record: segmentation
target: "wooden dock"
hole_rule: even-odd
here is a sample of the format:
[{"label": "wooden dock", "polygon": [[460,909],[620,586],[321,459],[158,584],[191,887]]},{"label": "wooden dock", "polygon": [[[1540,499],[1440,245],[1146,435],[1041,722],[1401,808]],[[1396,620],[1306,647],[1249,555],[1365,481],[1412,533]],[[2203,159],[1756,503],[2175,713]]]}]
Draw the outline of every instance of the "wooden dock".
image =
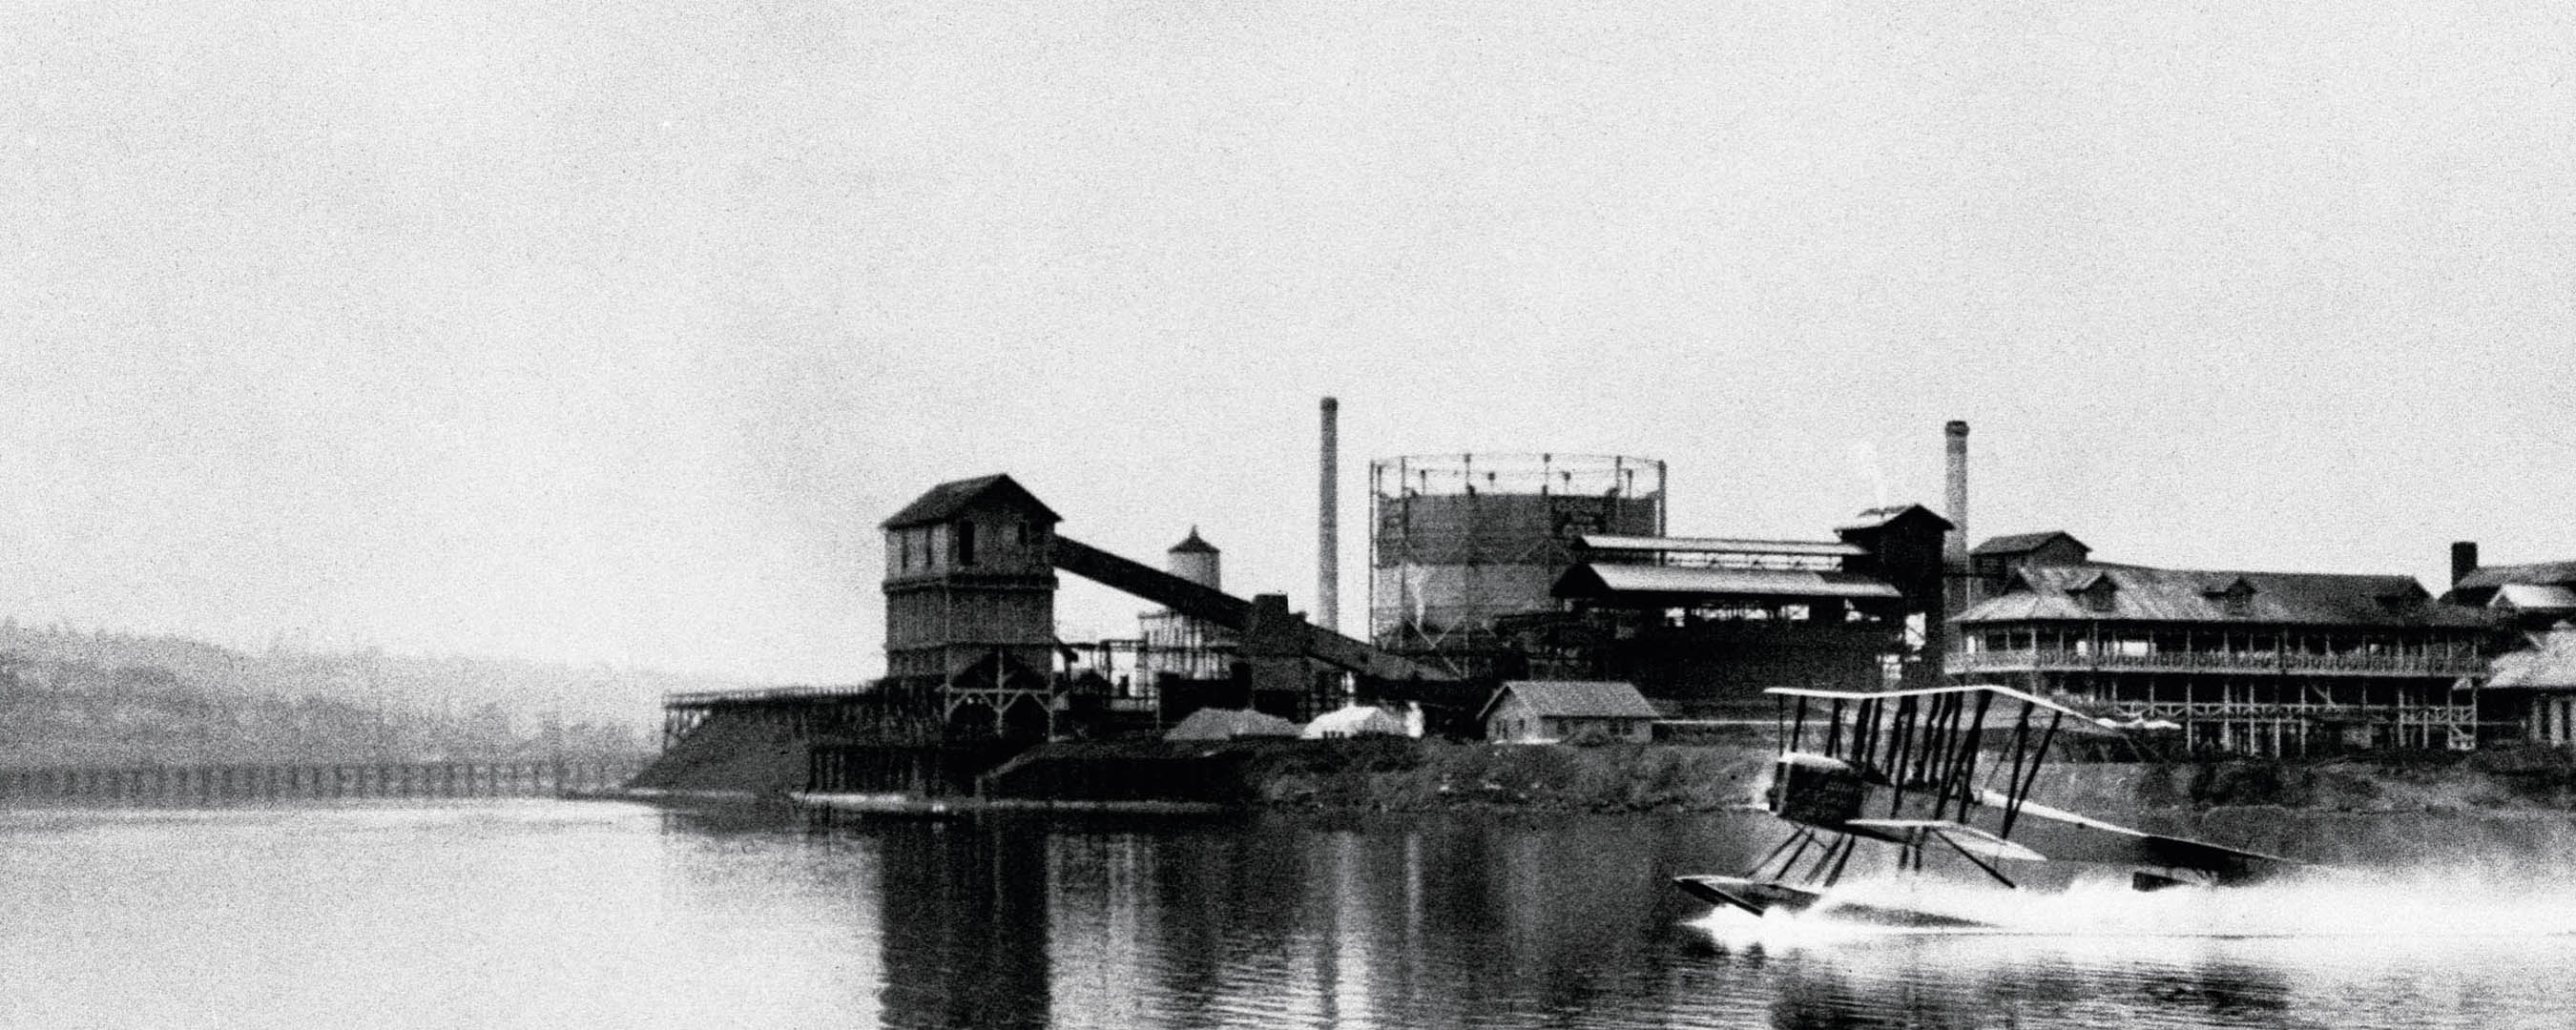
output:
[{"label": "wooden dock", "polygon": [[232,802],[380,798],[454,798],[549,797],[620,786],[640,768],[640,762],[612,760],[491,761],[87,767],[0,767],[0,802],[89,805],[144,804],[204,804]]}]

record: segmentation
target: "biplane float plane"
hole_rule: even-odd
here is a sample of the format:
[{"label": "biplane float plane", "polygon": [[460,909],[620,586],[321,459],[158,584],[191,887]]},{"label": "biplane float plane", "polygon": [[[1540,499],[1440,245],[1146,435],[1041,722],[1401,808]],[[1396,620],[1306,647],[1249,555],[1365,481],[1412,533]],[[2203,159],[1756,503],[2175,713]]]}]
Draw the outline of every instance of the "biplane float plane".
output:
[{"label": "biplane float plane", "polygon": [[[2144,832],[2042,805],[2028,798],[2053,747],[2081,739],[2120,743],[2145,726],[2100,718],[2043,698],[2000,686],[1966,685],[1866,693],[1794,688],[1770,689],[1778,702],[1782,745],[1764,801],[1768,812],[1793,826],[1790,834],[1742,876],[1695,875],[1675,878],[1679,888],[1703,900],[1752,912],[1806,911],[1837,883],[1860,840],[1894,845],[1899,870],[1920,871],[1927,848],[1946,847],[2007,888],[2018,887],[2001,866],[2002,861],[2064,861],[2131,866],[2133,887],[2146,891],[2186,885],[2230,886],[2258,881],[2294,866],[2286,859],[2201,841]],[[1842,918],[1925,927],[1973,927],[1973,920],[1911,910],[1842,905],[1834,910]]]}]

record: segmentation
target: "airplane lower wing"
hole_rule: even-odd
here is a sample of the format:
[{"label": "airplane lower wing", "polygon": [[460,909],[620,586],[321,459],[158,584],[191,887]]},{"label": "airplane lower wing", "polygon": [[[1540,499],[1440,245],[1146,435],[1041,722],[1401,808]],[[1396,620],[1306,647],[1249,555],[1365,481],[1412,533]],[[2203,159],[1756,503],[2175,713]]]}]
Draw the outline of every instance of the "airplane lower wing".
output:
[{"label": "airplane lower wing", "polygon": [[[2024,800],[2016,808],[2015,842],[2025,843],[2055,859],[2125,864],[2168,869],[2185,869],[2214,874],[2223,882],[2238,882],[2299,865],[2283,857],[2186,838],[2150,833]],[[2008,807],[2009,799],[1995,791],[1985,791],[1977,814],[1996,817]]]},{"label": "airplane lower wing", "polygon": [[2029,861],[2044,861],[2048,856],[1982,829],[1952,821],[1911,819],[1853,819],[1844,824],[1855,832],[1893,843],[1905,843],[1912,833],[1919,831],[1939,836],[1964,852],[1990,858],[2005,858]]}]

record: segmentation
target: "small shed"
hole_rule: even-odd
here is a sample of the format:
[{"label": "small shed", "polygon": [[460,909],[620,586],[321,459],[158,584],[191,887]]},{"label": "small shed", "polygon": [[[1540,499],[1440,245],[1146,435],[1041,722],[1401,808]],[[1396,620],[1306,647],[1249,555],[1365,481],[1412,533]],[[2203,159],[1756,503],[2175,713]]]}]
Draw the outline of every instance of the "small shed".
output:
[{"label": "small shed", "polygon": [[1644,742],[1652,740],[1652,724],[1661,715],[1630,682],[1618,681],[1523,681],[1503,682],[1479,715],[1489,741],[1517,743],[1557,743],[1592,733],[1613,741]]},{"label": "small shed", "polygon": [[1247,709],[1201,708],[1183,719],[1165,732],[1165,740],[1215,741],[1251,737],[1294,738],[1300,734],[1297,725],[1289,720]]},{"label": "small shed", "polygon": [[1377,735],[1408,736],[1405,719],[1380,707],[1353,705],[1319,715],[1306,726],[1299,736],[1305,739],[1321,739]]}]

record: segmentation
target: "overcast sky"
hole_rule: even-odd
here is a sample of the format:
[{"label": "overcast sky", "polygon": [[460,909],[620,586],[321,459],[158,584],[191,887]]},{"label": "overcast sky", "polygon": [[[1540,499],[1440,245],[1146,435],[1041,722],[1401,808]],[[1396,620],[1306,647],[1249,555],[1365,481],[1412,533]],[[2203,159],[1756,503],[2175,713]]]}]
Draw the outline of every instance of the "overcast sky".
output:
[{"label": "overcast sky", "polygon": [[[1624,453],[1668,460],[1675,532],[1813,538],[1877,499],[1940,502],[1942,421],[1973,423],[1974,535],[2064,527],[2106,559],[2214,568],[2415,573],[2436,589],[2448,540],[2480,539],[2490,561],[2575,558],[2571,270],[2576,268],[2576,28],[2556,5],[2144,4],[1644,5],[1575,13],[1489,3],[1325,10],[1314,4],[520,4],[334,5],[294,2],[14,4],[0,42],[0,611],[76,626],[627,664],[775,679],[847,681],[881,671],[878,520],[936,481],[1007,470],[1065,516],[1064,533],[1153,563],[1194,524],[1225,552],[1228,587],[1313,601],[1316,398],[1343,398],[1345,629],[1364,628],[1367,459],[1462,450]],[[1141,602],[1070,584],[1058,608],[1065,637],[1131,636]]]}]

